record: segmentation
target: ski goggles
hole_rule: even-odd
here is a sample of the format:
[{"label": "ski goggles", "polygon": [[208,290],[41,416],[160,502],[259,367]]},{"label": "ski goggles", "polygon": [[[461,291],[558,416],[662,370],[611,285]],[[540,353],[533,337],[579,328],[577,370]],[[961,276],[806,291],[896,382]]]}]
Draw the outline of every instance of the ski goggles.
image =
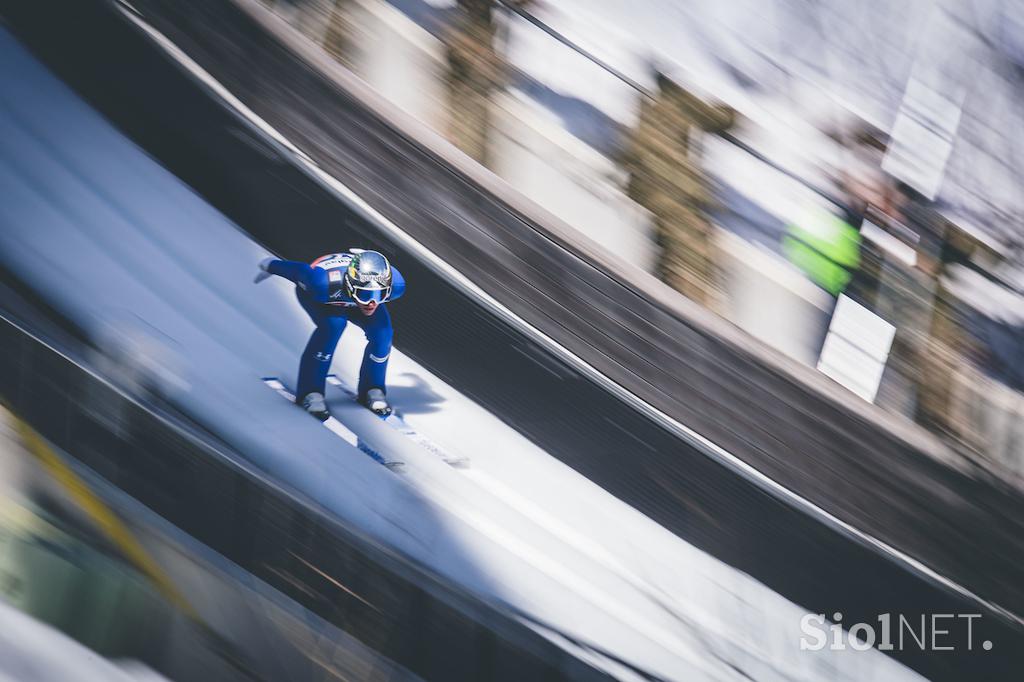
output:
[{"label": "ski goggles", "polygon": [[391,290],[390,286],[382,288],[378,286],[373,286],[365,287],[355,286],[351,288],[351,295],[354,301],[362,305],[368,305],[375,302],[379,304],[385,302],[390,295]]}]

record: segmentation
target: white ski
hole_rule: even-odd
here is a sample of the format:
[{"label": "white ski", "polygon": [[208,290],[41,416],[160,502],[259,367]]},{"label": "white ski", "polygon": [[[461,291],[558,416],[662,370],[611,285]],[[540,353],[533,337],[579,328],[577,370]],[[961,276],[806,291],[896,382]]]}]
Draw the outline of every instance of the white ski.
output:
[{"label": "white ski", "polygon": [[[391,415],[382,418],[384,422],[397,431],[409,438],[432,454],[440,458],[447,464],[455,468],[467,468],[471,465],[468,457],[451,453],[446,451],[427,437],[417,431],[406,423],[399,410],[394,409]],[[352,401],[357,399],[356,391],[350,386],[333,374],[327,376],[327,383],[343,391]]]},{"label": "white ski", "polygon": [[[376,461],[391,470],[397,472],[402,472],[405,468],[405,463],[398,460],[389,459],[367,444],[346,426],[332,416],[322,423],[326,428]],[[263,382],[290,403],[295,405],[295,395],[276,377],[263,377]]]}]

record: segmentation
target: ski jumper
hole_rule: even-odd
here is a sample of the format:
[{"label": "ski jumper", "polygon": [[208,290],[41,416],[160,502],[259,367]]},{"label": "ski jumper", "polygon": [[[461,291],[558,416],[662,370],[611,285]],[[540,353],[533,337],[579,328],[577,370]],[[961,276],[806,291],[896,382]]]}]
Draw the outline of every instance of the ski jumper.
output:
[{"label": "ski jumper", "polygon": [[298,402],[309,393],[317,392],[324,395],[327,376],[336,346],[348,321],[364,330],[367,340],[359,375],[357,392],[361,400],[371,388],[379,388],[386,393],[386,371],[392,346],[393,332],[390,318],[385,302],[399,298],[405,292],[405,281],[397,269],[392,266],[392,287],[390,296],[378,306],[372,315],[364,315],[355,302],[346,294],[343,282],[344,274],[352,259],[351,253],[326,254],[311,264],[296,261],[274,260],[267,265],[267,272],[283,277],[295,283],[298,301],[316,325],[301,357],[296,392]]}]

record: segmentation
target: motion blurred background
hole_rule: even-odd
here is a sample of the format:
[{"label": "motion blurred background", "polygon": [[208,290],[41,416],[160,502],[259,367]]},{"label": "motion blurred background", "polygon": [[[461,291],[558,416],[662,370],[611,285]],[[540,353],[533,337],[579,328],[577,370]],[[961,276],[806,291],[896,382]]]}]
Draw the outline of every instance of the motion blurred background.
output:
[{"label": "motion blurred background", "polygon": [[[1020,126],[1021,6],[1012,2],[815,3],[426,2],[276,2],[266,6],[393,102],[443,135],[461,151],[621,261],[652,275],[792,358],[818,369],[886,411],[917,423],[1019,477],[1018,405],[1019,310]],[[891,342],[821,350],[837,299],[843,295],[881,319],[868,335],[886,337],[884,322],[895,328]]]},{"label": "motion blurred background", "polygon": [[[0,656],[0,674],[19,679],[465,679],[1015,679],[1024,629],[1024,374],[1024,197],[1021,193],[1024,5],[1010,0],[881,2],[530,0],[45,0],[0,5],[4,31],[2,192],[4,492],[0,534],[0,593],[11,610],[12,657]],[[409,454],[413,483],[400,483],[280,404],[255,378],[291,374],[307,330],[284,292],[263,308],[248,288],[247,269],[268,252],[306,261],[339,248],[379,244],[410,279],[410,294],[393,312],[409,379],[393,394],[415,430],[469,456],[473,467],[515,493],[500,499],[535,523],[542,508],[567,526],[520,576],[548,564],[606,589],[637,610],[584,627],[541,578],[507,578],[481,546],[496,541],[478,519],[521,528],[482,500],[462,509],[483,540],[456,529],[440,496],[473,495]],[[799,649],[799,613],[840,612],[869,623],[880,613],[980,613],[996,652],[902,651],[809,660]],[[633,553],[606,525],[635,513],[667,536]],[[96,651],[110,670],[48,671],[46,662]],[[360,445],[390,443],[373,425],[339,416]],[[579,477],[545,493],[548,459]],[[631,601],[633,588],[673,616],[664,624]],[[593,485],[610,499],[568,510]],[[306,471],[293,455],[324,452]],[[487,460],[486,439],[509,444]]]}]

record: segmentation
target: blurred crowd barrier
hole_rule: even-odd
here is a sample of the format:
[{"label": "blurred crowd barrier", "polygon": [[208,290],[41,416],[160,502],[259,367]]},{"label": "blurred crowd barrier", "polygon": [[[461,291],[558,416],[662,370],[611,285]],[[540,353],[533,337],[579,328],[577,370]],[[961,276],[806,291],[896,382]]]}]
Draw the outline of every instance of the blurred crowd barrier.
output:
[{"label": "blurred crowd barrier", "polygon": [[189,669],[211,675],[224,671],[214,665],[208,643],[198,636],[194,624],[141,572],[119,557],[114,547],[86,524],[77,524],[42,501],[39,479],[42,470],[25,444],[21,421],[0,407],[0,617],[5,630],[0,638],[0,679],[63,680],[162,680],[166,679],[137,661],[144,659],[155,665],[171,654],[191,661],[174,669],[179,672]]},{"label": "blurred crowd barrier", "polygon": [[[993,26],[1018,20],[1000,5],[978,15],[963,16],[955,4],[922,1],[894,9],[881,2],[831,3],[803,10],[780,3],[740,3],[730,10],[699,3],[686,9],[658,0],[624,14],[621,3],[525,0],[260,0],[273,11],[396,104],[442,133],[458,148],[589,238],[798,361],[817,367],[856,394],[947,438],[985,467],[994,467],[1019,484],[1024,466],[1024,441],[1015,436],[1022,395],[1004,370],[1015,344],[990,344],[984,328],[986,289],[950,285],[950,268],[971,268],[1013,295],[1021,201],[1014,187],[1010,112],[1021,97],[1013,67],[1016,42]],[[1020,338],[1019,326],[1010,325],[1009,337]],[[970,90],[972,78],[986,90]]]}]

